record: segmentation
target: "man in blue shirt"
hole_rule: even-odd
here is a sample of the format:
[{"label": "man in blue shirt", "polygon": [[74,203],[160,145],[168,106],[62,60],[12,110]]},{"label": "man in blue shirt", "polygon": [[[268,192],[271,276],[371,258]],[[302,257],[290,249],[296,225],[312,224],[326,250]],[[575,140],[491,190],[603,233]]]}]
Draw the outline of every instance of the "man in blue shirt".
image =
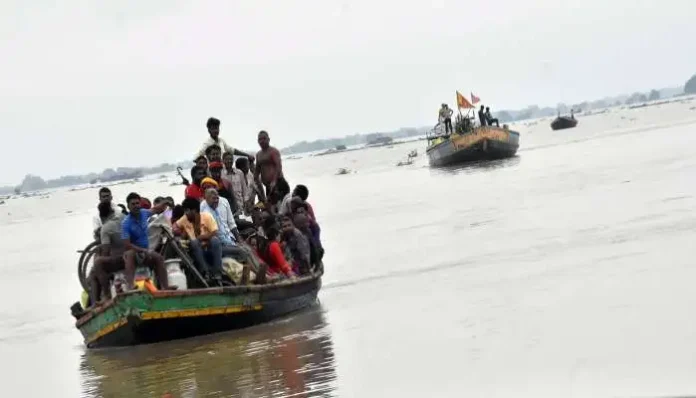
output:
[{"label": "man in blue shirt", "polygon": [[137,266],[147,266],[154,269],[161,290],[169,290],[168,280],[163,257],[149,248],[148,235],[148,220],[152,215],[161,213],[169,206],[169,202],[165,201],[154,206],[150,210],[146,209],[141,209],[141,198],[138,194],[133,192],[127,196],[127,204],[129,213],[124,219],[121,225],[121,238],[123,239],[126,250],[124,254],[125,268],[125,276],[128,290],[132,290],[134,286],[135,270]]}]

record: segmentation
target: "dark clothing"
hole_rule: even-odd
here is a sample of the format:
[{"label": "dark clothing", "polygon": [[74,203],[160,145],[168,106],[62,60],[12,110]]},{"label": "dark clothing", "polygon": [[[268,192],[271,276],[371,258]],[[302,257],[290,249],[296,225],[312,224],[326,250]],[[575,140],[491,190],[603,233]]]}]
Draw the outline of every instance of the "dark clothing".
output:
[{"label": "dark clothing", "polygon": [[449,118],[445,118],[444,121],[446,133],[451,134],[452,132],[452,125],[451,118],[447,117]]},{"label": "dark clothing", "polygon": [[481,125],[482,126],[486,126],[487,124],[487,122],[484,111],[483,110],[479,110],[478,114]]}]

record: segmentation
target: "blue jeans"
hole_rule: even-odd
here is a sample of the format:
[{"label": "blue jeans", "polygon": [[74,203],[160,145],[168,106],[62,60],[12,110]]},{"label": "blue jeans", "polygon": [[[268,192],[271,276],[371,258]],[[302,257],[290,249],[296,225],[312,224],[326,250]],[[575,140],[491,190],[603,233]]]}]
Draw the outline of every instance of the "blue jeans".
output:
[{"label": "blue jeans", "polygon": [[189,244],[190,252],[200,271],[205,274],[220,275],[222,271],[222,244],[218,237],[214,237],[209,240],[206,248],[204,248],[199,240],[191,240]]}]

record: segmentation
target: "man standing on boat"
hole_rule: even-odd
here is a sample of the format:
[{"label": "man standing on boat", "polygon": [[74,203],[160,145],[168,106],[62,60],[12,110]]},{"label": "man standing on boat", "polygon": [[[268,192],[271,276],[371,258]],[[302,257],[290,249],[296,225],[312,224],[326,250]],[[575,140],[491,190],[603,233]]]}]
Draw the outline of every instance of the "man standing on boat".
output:
[{"label": "man standing on boat", "polygon": [[204,157],[206,154],[206,150],[213,145],[218,145],[222,152],[229,152],[237,156],[243,156],[249,158],[253,158],[253,155],[251,155],[236,149],[227,144],[223,139],[219,137],[220,129],[220,120],[212,117],[207,120],[206,126],[208,130],[209,136],[202,145],[196,157],[203,155]]},{"label": "man standing on boat", "polygon": [[478,113],[479,118],[481,125],[481,127],[483,127],[487,125],[487,122],[485,112],[485,108],[482,104]]},{"label": "man standing on boat", "polygon": [[[112,193],[108,187],[102,187],[99,191],[99,203],[107,203],[114,211],[114,213],[120,214],[121,212],[120,208],[112,202]],[[93,235],[95,240],[99,240],[101,227],[102,227],[102,217],[99,213],[93,217]]]},{"label": "man standing on boat", "polygon": [[262,183],[265,188],[265,198],[270,199],[271,193],[280,179],[284,180],[282,169],[281,154],[277,148],[270,146],[270,138],[268,133],[262,130],[258,134],[258,143],[261,149],[256,155],[256,165],[254,179],[258,183],[260,189]]},{"label": "man standing on boat", "polygon": [[452,128],[451,117],[453,114],[453,110],[449,108],[447,104],[443,103],[439,112],[439,123],[444,123],[445,127],[446,134],[452,134]]}]

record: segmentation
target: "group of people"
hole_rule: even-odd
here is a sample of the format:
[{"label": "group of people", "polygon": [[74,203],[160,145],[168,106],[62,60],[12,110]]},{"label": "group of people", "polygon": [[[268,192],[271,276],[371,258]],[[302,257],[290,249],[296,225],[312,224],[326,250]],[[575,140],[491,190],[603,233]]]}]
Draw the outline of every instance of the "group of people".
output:
[{"label": "group of people", "polygon": [[309,274],[320,266],[324,252],[320,237],[320,230],[313,208],[308,202],[309,190],[305,185],[297,185],[291,190],[283,172],[280,152],[270,145],[270,136],[265,130],[258,133],[259,150],[254,156],[232,147],[220,137],[220,120],[211,117],[206,124],[209,136],[196,154],[190,174],[191,181],[183,177],[184,199],[177,205],[172,197],[156,197],[153,202],[133,192],[126,197],[126,206],[115,204],[110,190],[106,187],[100,188],[98,210],[93,222],[94,236],[100,243],[88,278],[90,301],[94,303],[111,298],[110,279],[115,272],[124,271],[126,290],[135,289],[135,270],[143,265],[153,269],[160,289],[165,290],[179,288],[169,284],[165,267],[165,255],[159,252],[167,230],[186,248],[195,266],[207,283],[219,286],[235,283],[226,276],[222,266],[224,257],[229,257],[251,268],[257,276],[256,280],[263,284],[267,279],[290,278]]},{"label": "group of people", "polygon": [[[440,108],[438,114],[438,124],[443,124],[445,128],[445,133],[448,135],[453,133],[452,121],[451,120],[453,114],[453,110],[445,103],[443,103]],[[478,112],[479,121],[481,126],[491,126],[495,123],[496,127],[499,127],[499,122],[497,118],[493,118],[490,111],[490,108],[483,105],[482,104]],[[469,121],[468,124],[473,125],[473,121]]]}]

